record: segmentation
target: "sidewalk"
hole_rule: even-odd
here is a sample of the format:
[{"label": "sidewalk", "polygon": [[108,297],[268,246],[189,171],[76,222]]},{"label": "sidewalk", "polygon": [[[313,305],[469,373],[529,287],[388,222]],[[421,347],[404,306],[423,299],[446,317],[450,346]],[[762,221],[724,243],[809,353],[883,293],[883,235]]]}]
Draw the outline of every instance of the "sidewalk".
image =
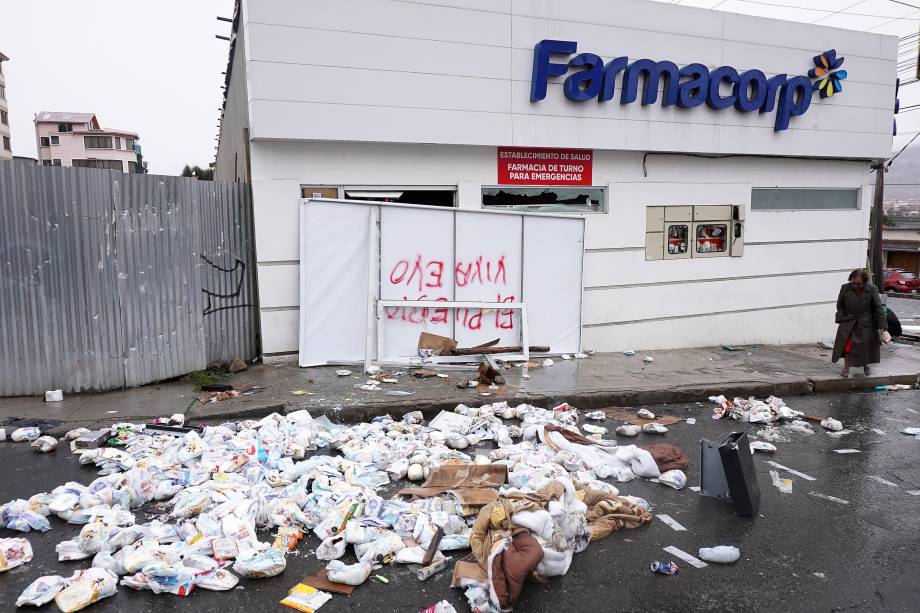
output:
[{"label": "sidewalk", "polygon": [[[895,383],[914,384],[920,375],[920,346],[894,344],[882,348],[882,364],[874,366],[871,378],[860,373],[846,380],[838,378],[839,365],[830,364],[830,351],[811,345],[740,347],[738,351],[710,348],[641,352],[632,357],[616,354],[599,354],[588,359],[564,361],[555,357],[553,366],[530,369],[530,379],[524,381],[520,368],[502,371],[508,383],[498,389],[457,389],[457,383],[474,375],[473,371],[446,371],[450,378],[417,379],[406,374],[397,377],[399,384],[381,384],[379,392],[356,389],[368,379],[356,366],[351,377],[337,377],[334,367],[300,369],[293,363],[254,366],[226,381],[237,385],[248,383],[265,388],[262,392],[217,403],[199,404],[201,395],[190,382],[176,381],[111,392],[67,395],[62,403],[46,403],[39,397],[0,398],[0,425],[12,418],[29,418],[84,425],[103,422],[141,420],[183,412],[189,421],[255,418],[271,413],[307,409],[313,415],[327,414],[333,421],[360,422],[388,412],[395,417],[416,409],[429,415],[461,404],[487,403],[502,400],[548,407],[565,401],[581,409],[704,401],[712,395],[767,397],[772,394],[782,397],[873,388],[878,385]],[[385,391],[412,391],[410,396],[387,396]],[[645,355],[654,358],[654,363],[643,363]],[[303,396],[290,393],[303,389]]]}]

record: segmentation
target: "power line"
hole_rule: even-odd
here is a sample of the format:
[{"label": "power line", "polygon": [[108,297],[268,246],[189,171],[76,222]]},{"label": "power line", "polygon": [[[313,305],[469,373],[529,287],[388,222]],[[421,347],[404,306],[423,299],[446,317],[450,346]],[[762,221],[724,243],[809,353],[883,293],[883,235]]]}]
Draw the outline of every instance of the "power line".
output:
[{"label": "power line", "polygon": [[896,155],[889,159],[886,165],[889,168],[893,163],[901,154],[905,150],[920,136],[920,132],[916,133],[910,141],[901,148]]},{"label": "power line", "polygon": [[[835,10],[804,7],[797,5],[774,3],[761,0],[736,0],[739,2],[750,4],[780,8],[789,8],[822,13],[826,13],[826,17],[836,14],[854,16],[869,17],[892,20],[884,23],[900,20],[909,21],[915,21],[918,17],[907,17],[903,16],[897,17],[889,15],[879,15],[860,13],[845,12],[840,10]],[[714,9],[726,3],[729,0],[723,0],[711,8]],[[920,7],[912,7],[919,10]],[[874,27],[880,27],[883,24]]]},{"label": "power line", "polygon": [[915,5],[904,2],[900,0],[888,0],[893,3],[902,5],[917,9],[920,9],[920,6]]}]

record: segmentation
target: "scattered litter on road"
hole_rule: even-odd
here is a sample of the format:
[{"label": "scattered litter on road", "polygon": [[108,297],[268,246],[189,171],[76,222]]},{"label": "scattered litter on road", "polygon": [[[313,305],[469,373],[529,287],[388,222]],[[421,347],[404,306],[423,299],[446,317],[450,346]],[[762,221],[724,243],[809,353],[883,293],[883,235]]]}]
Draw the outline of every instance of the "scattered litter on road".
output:
[{"label": "scattered litter on road", "polygon": [[828,430],[837,432],[843,430],[843,426],[841,422],[835,419],[828,417],[821,421],[820,424],[823,427]]},{"label": "scattered litter on road", "polygon": [[785,471],[789,473],[804,479],[808,481],[816,481],[816,478],[810,476],[780,464],[774,461],[767,461],[766,463],[774,467]]},{"label": "scattered litter on road", "polygon": [[340,369],[335,371],[336,375],[340,377],[346,377],[352,375],[352,371],[350,370],[344,369]]},{"label": "scattered litter on road", "polygon": [[698,554],[699,558],[708,562],[712,562],[716,563],[725,564],[733,563],[740,559],[740,552],[738,548],[733,546],[728,546],[723,545],[709,548],[700,548]]},{"label": "scattered litter on road", "polygon": [[674,546],[663,547],[663,550],[683,560],[696,568],[704,568],[708,566],[707,564],[688,553],[681,550]]},{"label": "scattered litter on road", "polygon": [[664,426],[659,423],[649,423],[642,426],[642,432],[648,434],[663,434],[667,432],[668,428]]},{"label": "scattered litter on road", "polygon": [[420,611],[420,613],[457,613],[455,608],[446,600],[442,600]]},{"label": "scattered litter on road", "polygon": [[576,359],[587,359],[590,355],[586,353],[576,353],[572,356]]},{"label": "scattered litter on road", "polygon": [[792,493],[792,487],[793,481],[790,479],[781,479],[778,472],[774,470],[769,471],[771,479],[772,484],[779,489],[780,492],[785,493]]},{"label": "scattered litter on road", "polygon": [[41,435],[40,429],[36,427],[25,427],[14,430],[10,436],[10,440],[14,442],[32,442],[38,439]]},{"label": "scattered litter on road", "polygon": [[302,583],[299,583],[292,588],[287,596],[278,603],[288,607],[306,613],[312,613],[318,609],[331,599],[332,595]]},{"label": "scattered litter on road", "polygon": [[677,531],[686,531],[687,529],[682,525],[668,515],[666,514],[657,514],[656,517],[674,530]]},{"label": "scattered litter on road", "polygon": [[816,577],[821,579],[825,579],[826,577],[827,576],[823,573],[819,572],[813,572],[812,574]]},{"label": "scattered litter on road", "polygon": [[739,351],[742,349],[741,348],[723,344],[721,347],[724,351],[733,352]]},{"label": "scattered litter on road", "polygon": [[809,494],[811,496],[827,500],[836,502],[842,504],[849,504],[849,501],[833,496],[823,494],[812,491],[810,491]]},{"label": "scattered litter on road", "polygon": [[700,486],[690,486],[688,489],[695,492],[700,492],[701,489]]},{"label": "scattered litter on road", "polygon": [[654,362],[654,358],[650,356],[647,356],[643,358],[643,362],[648,363],[652,363]]},{"label": "scattered litter on road", "polygon": [[[920,427],[907,427],[903,428],[899,431],[903,434],[916,436],[920,436]],[[14,438],[16,435],[16,431],[13,434]],[[12,440],[16,440],[15,438]]]},{"label": "scattered litter on road", "polygon": [[695,425],[696,423],[696,418],[686,418],[685,421],[686,424],[691,425]]},{"label": "scattered litter on road", "polygon": [[870,430],[875,433],[883,436],[887,435],[887,432],[883,430],[877,428],[873,428]]},{"label": "scattered litter on road", "polygon": [[58,389],[59,390],[51,390],[45,392],[44,397],[45,402],[58,402],[63,400],[63,394],[62,390]]},{"label": "scattered litter on road", "polygon": [[750,441],[750,447],[752,452],[757,451],[768,453],[773,453],[777,450],[776,446],[770,443],[761,441]]},{"label": "scattered litter on road", "polygon": [[685,474],[683,471],[675,469],[664,472],[659,478],[659,482],[675,489],[680,490],[686,486],[687,479]]},{"label": "scattered litter on road", "polygon": [[630,437],[635,437],[642,431],[642,427],[637,425],[631,424],[623,425],[616,428],[616,433],[623,436]]},{"label": "scattered litter on road", "polygon": [[837,431],[829,431],[826,433],[827,435],[835,438],[839,438],[843,436],[848,435],[853,433],[853,431],[848,429]]},{"label": "scattered litter on road", "polygon": [[907,494],[914,496],[920,496],[920,490],[909,490],[911,491],[906,491]]},{"label": "scattered litter on road", "polygon": [[33,552],[30,542],[25,538],[2,538],[0,541],[0,573],[6,572],[31,561],[33,557]]},{"label": "scattered litter on road", "polygon": [[48,435],[40,437],[31,443],[31,447],[40,452],[45,453],[56,450],[58,446],[58,439]]},{"label": "scattered litter on road", "polygon": [[572,356],[568,354],[562,354],[561,353],[560,358],[567,361],[572,359]]},{"label": "scattered litter on road", "polygon": [[297,390],[293,390],[289,393],[292,395],[304,395],[309,393],[305,390],[301,389]]},{"label": "scattered litter on road", "polygon": [[651,563],[650,568],[653,573],[663,575],[674,575],[679,573],[679,566],[672,562],[663,562],[655,561]]},{"label": "scattered litter on road", "polygon": [[631,357],[635,355],[635,351],[631,350],[627,350],[623,352],[623,355],[627,357]]},{"label": "scattered litter on road", "polygon": [[898,487],[897,483],[892,482],[881,477],[876,475],[870,475],[866,477],[869,479],[890,487]]},{"label": "scattered litter on road", "polygon": [[836,453],[841,454],[854,454],[861,453],[861,451],[857,449],[847,448],[845,449],[840,449],[832,450]]},{"label": "scattered litter on road", "polygon": [[649,410],[644,408],[637,411],[637,416],[643,419],[654,420],[656,415]]},{"label": "scattered litter on road", "polygon": [[606,419],[606,413],[603,411],[593,411],[585,413],[584,418],[598,421],[602,421]]}]

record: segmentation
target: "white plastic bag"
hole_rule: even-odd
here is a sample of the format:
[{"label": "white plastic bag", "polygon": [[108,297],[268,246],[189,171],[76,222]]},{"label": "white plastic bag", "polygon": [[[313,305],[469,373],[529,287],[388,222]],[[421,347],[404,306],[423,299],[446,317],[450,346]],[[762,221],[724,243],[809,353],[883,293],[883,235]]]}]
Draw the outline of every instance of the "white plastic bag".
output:
[{"label": "white plastic bag", "polygon": [[35,427],[25,427],[14,430],[10,436],[10,439],[15,442],[26,442],[24,441],[33,442],[41,436],[41,432],[39,428]]},{"label": "white plastic bag", "polygon": [[372,570],[371,564],[366,562],[361,562],[351,565],[347,565],[339,560],[332,560],[326,567],[330,581],[356,586],[365,582],[369,576]]},{"label": "white plastic bag", "polygon": [[67,583],[64,577],[56,575],[40,577],[31,583],[21,594],[16,601],[16,606],[20,607],[28,605],[39,607],[49,602],[66,587]]},{"label": "white plastic bag", "polygon": [[616,428],[616,433],[622,436],[630,437],[634,437],[638,435],[642,430],[641,426],[630,424],[622,425]]},{"label": "white plastic bag", "polygon": [[337,535],[325,539],[317,548],[315,554],[318,560],[329,561],[340,558],[344,555],[347,545],[346,541],[344,536]]},{"label": "white plastic bag", "polygon": [[740,552],[738,548],[733,546],[718,546],[709,548],[700,548],[698,554],[699,558],[708,562],[712,562],[724,564],[736,562],[740,557]]},{"label": "white plastic bag", "polygon": [[38,438],[31,443],[31,447],[43,453],[49,452],[55,450],[58,446],[58,440],[54,437],[45,435]]},{"label": "white plastic bag", "polygon": [[649,423],[642,426],[642,431],[647,434],[663,434],[667,432],[668,428],[659,423]]},{"label": "white plastic bag", "polygon": [[680,470],[675,469],[673,470],[667,471],[661,474],[658,481],[675,489],[680,490],[686,486],[687,478],[684,472]]},{"label": "white plastic bag", "polygon": [[272,547],[263,552],[251,549],[239,554],[232,568],[237,574],[249,578],[264,578],[276,576],[286,569],[286,560],[283,553]]},{"label": "white plastic bag", "polygon": [[835,419],[828,417],[821,421],[820,425],[826,429],[832,431],[837,432],[842,430],[843,426],[841,422]]},{"label": "white plastic bag", "polygon": [[33,556],[33,552],[30,542],[24,538],[5,538],[0,540],[0,573],[4,572],[30,562]]},{"label": "white plastic bag", "polygon": [[117,591],[118,577],[106,569],[91,568],[86,570],[77,572],[74,577],[68,579],[69,585],[54,598],[56,604],[62,613],[72,613],[82,609],[100,600],[114,595]]}]

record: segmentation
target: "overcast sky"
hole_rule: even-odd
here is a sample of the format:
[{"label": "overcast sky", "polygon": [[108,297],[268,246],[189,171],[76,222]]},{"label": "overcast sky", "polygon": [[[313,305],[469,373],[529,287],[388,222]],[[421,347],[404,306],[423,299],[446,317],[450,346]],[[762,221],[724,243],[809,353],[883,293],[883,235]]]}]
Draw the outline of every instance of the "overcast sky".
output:
[{"label": "overcast sky", "polygon": [[33,116],[40,111],[96,112],[102,126],[137,131],[151,173],[177,175],[185,163],[206,167],[214,158],[222,85],[229,43],[215,38],[215,34],[229,35],[230,24],[215,20],[217,15],[232,17],[234,0],[0,0],[0,51],[11,58],[4,65],[14,155],[36,156]]},{"label": "overcast sky", "polygon": [[[216,20],[217,15],[232,17],[233,0],[3,0],[0,15],[0,50],[12,59],[4,64],[14,155],[36,156],[32,118],[39,111],[95,112],[104,126],[137,131],[152,173],[178,174],[185,163],[205,166],[213,160],[221,96],[220,89],[227,58],[228,42],[216,39],[215,34],[228,34],[230,25]],[[904,36],[917,33],[920,26],[920,9],[889,0],[657,0],[664,2]],[[898,148],[920,129],[920,108],[915,112],[906,112],[897,119],[901,135],[894,140]],[[920,83],[902,89],[901,107],[920,103]],[[916,55],[916,36],[902,58]],[[903,0],[908,4],[920,5],[920,0]],[[920,149],[920,137],[914,145]]]}]

